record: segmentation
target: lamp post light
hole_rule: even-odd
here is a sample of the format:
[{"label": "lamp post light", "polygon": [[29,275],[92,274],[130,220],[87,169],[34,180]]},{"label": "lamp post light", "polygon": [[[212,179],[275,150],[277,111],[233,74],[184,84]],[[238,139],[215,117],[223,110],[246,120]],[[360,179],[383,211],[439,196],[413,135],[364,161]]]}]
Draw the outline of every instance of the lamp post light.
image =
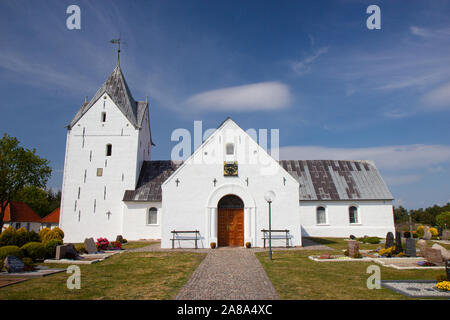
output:
[{"label": "lamp post light", "polygon": [[272,191],[268,191],[265,195],[264,197],[267,202],[268,202],[269,206],[269,259],[272,260],[272,255],[271,236],[271,204],[275,199],[276,196],[274,192]]}]

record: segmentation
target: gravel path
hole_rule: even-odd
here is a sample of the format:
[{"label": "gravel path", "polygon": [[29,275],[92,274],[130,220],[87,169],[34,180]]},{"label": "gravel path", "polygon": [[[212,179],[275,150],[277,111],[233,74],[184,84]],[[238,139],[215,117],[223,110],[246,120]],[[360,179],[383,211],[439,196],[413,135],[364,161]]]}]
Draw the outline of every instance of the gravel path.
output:
[{"label": "gravel path", "polygon": [[257,299],[266,300],[280,299],[275,290],[264,269],[252,251],[244,248],[219,248],[221,249],[210,250],[208,254],[193,274],[190,279],[177,295],[175,299],[182,300],[229,300],[233,299],[238,300],[253,300]]}]

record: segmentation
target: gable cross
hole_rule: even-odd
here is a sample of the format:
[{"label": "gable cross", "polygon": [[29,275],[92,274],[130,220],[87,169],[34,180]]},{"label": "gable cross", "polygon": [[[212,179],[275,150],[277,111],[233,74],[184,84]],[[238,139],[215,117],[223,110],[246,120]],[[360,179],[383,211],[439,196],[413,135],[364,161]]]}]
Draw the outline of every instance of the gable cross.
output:
[{"label": "gable cross", "polygon": [[180,182],[178,178],[174,181],[176,182],[176,186],[178,187],[178,185]]},{"label": "gable cross", "polygon": [[213,182],[214,184],[214,188],[216,186],[217,180],[218,179],[214,178]]}]

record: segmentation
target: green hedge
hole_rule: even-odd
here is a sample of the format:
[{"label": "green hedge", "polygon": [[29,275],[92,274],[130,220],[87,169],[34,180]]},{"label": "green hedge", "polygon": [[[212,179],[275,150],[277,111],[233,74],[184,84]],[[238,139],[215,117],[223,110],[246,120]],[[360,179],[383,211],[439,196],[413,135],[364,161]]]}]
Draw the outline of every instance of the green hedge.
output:
[{"label": "green hedge", "polygon": [[56,247],[63,244],[63,241],[59,239],[52,239],[45,244],[46,253],[46,257],[51,258],[55,258],[56,251]]},{"label": "green hedge", "polygon": [[4,246],[0,248],[0,260],[2,261],[9,255],[15,256],[20,259],[22,259],[24,255],[21,249],[17,246],[11,245],[13,246]]},{"label": "green hedge", "polygon": [[29,257],[29,258],[33,259],[33,261],[46,259],[45,258],[46,254],[46,249],[42,243],[38,242],[30,242],[26,244],[21,248],[25,257]]}]

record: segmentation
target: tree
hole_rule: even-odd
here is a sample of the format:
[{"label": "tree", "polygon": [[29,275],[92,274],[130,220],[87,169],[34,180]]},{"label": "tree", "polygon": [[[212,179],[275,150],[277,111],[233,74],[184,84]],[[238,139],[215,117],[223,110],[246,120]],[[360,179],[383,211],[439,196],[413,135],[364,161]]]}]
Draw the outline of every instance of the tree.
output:
[{"label": "tree", "polygon": [[9,136],[5,133],[0,140],[0,230],[2,229],[5,211],[11,200],[15,199],[20,191],[27,186],[34,186],[40,188],[44,188],[51,174],[51,167],[48,165],[49,161],[36,155],[36,149],[31,150],[21,147],[17,138]]},{"label": "tree", "polygon": [[50,205],[49,197],[48,193],[44,190],[35,186],[26,186],[16,194],[13,200],[20,201],[24,202],[36,212],[39,216],[43,217],[51,212]]},{"label": "tree", "polygon": [[450,211],[446,211],[448,212],[443,212],[436,217],[436,224],[443,229],[450,228]]}]

